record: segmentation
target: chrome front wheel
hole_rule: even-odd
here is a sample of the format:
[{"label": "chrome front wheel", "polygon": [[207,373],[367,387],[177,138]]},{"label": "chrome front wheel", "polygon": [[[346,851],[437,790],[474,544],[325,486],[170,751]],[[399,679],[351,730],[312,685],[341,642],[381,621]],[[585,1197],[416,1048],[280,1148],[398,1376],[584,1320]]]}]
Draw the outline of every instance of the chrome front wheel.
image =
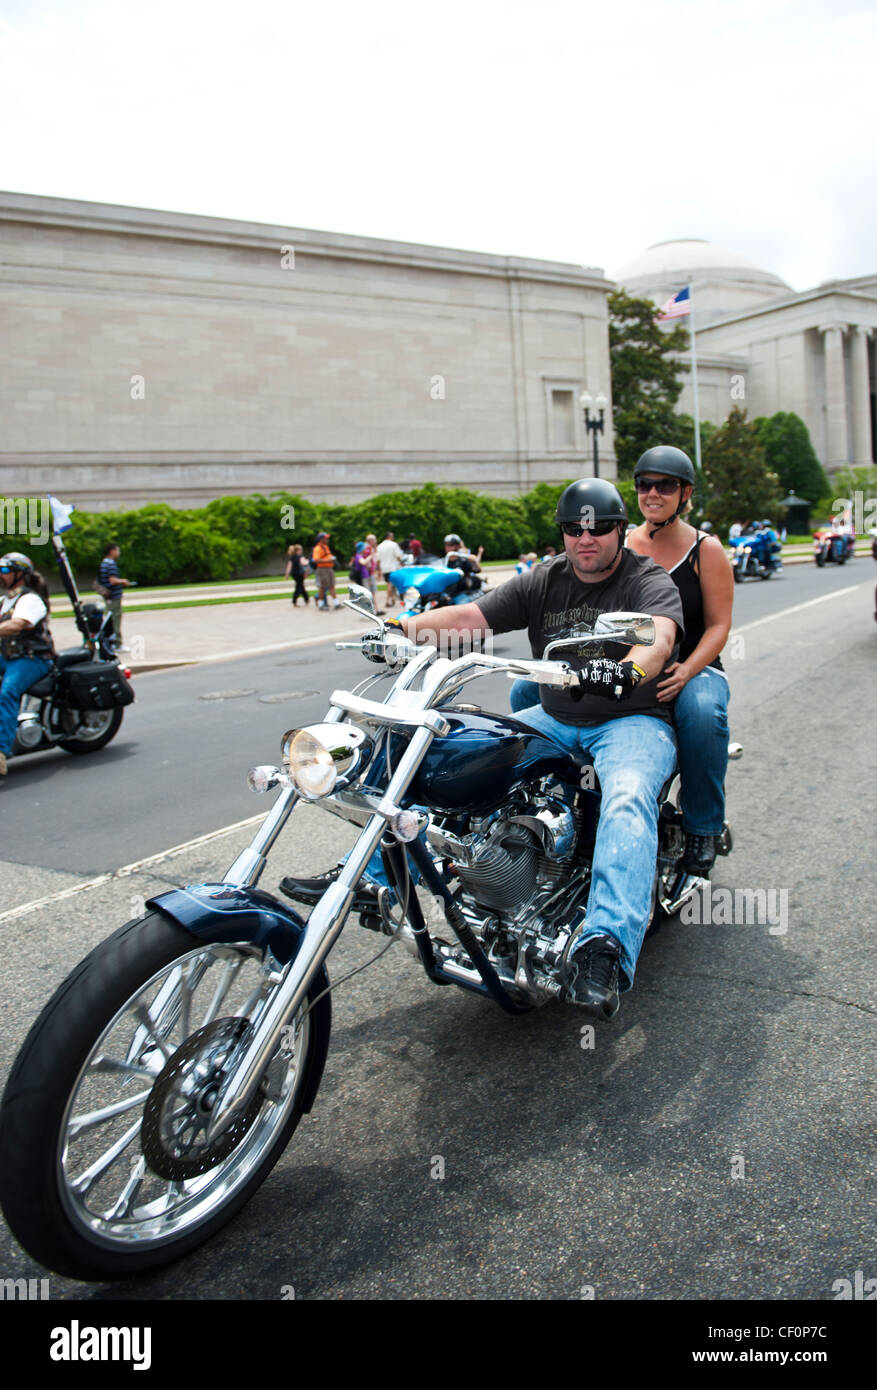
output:
[{"label": "chrome front wheel", "polygon": [[99,946],[62,988],[33,1028],[10,1078],[0,1117],[0,1197],[11,1228],[24,1247],[44,1265],[82,1279],[125,1277],[174,1259],[209,1238],[246,1202],[277,1161],[299,1120],[325,1056],[326,1013],[309,1012],[319,987],[288,1026],[249,1106],[232,1128],[211,1141],[207,1127],[224,1078],[277,990],[280,974],[255,945],[205,943],[154,912]]}]

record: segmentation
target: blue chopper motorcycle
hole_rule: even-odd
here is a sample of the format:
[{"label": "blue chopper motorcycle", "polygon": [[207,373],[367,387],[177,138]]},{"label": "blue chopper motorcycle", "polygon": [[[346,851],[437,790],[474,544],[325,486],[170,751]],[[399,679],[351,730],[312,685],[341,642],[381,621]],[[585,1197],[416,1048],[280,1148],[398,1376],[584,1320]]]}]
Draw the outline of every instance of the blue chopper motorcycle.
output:
[{"label": "blue chopper motorcycle", "polygon": [[466,573],[465,558],[452,551],[446,566],[420,565],[405,566],[388,574],[388,579],[403,599],[402,617],[414,616],[433,608],[472,601],[474,596],[483,591],[484,579],[479,573]]},{"label": "blue chopper motorcycle", "polygon": [[[564,959],[586,910],[601,797],[592,765],[575,766],[557,746],[512,718],[454,699],[473,678],[498,672],[564,688],[578,683],[573,658],[586,658],[594,643],[651,644],[655,625],[643,614],[603,614],[592,629],[573,631],[550,643],[541,660],[512,659],[474,649],[452,658],[409,640],[377,620],[369,592],[352,584],[348,604],[376,625],[357,642],[343,642],[383,668],[351,691],[333,690],[324,721],[283,735],[280,765],[254,767],[247,778],[254,792],[280,791],[251,842],[219,881],[163,892],[78,965],[37,1019],[12,1069],[0,1112],[0,1201],[14,1235],[29,1254],[48,1268],[84,1281],[133,1276],[182,1256],[210,1238],[240,1209],[267,1176],[317,1096],[329,1044],[331,1013],[327,959],[350,915],[370,930],[407,948],[435,984],[472,990],[514,1016],[563,996]],[[258,885],[270,852],[298,801],[316,803],[356,827],[359,835],[345,861],[318,881],[286,877],[279,886],[288,898],[311,906],[308,917]],[[663,789],[653,895],[654,921],[676,910],[701,883],[676,872],[683,844],[675,778]],[[366,693],[377,682],[390,679],[382,699]],[[720,852],[731,849],[726,828]],[[385,872],[373,878],[375,857]]]}]

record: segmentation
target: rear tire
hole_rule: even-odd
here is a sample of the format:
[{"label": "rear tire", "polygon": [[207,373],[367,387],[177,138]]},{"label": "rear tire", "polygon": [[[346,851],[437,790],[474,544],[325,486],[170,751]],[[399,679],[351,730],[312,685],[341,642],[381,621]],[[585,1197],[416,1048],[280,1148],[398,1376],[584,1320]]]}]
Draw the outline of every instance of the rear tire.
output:
[{"label": "rear tire", "polygon": [[310,989],[310,1009],[299,1011],[230,1143],[206,1140],[205,1123],[227,1064],[240,1045],[240,1035],[270,1001],[278,985],[269,979],[262,951],[250,943],[206,943],[154,911],[116,931],[75,969],[37,1019],[12,1069],[0,1112],[0,1201],[14,1235],[29,1254],[53,1271],[87,1281],[133,1276],[175,1260],[210,1238],[245,1204],[276,1163],[319,1084],[328,1043],[329,995],[312,1007],[327,982],[323,971]]},{"label": "rear tire", "polygon": [[82,712],[83,724],[79,726],[83,731],[87,726],[83,723],[87,719],[94,730],[93,737],[83,733],[59,742],[59,746],[71,754],[78,755],[93,752],[106,746],[116,735],[122,723],[123,715],[123,708],[116,708],[106,711],[90,711]]}]

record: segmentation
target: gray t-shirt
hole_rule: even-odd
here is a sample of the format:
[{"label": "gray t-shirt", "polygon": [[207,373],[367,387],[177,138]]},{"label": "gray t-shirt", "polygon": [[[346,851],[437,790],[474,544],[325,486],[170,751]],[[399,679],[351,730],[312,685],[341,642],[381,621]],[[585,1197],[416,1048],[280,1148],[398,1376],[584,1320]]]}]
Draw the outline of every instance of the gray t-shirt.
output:
[{"label": "gray t-shirt", "polygon": [[[613,611],[635,612],[671,618],[677,625],[677,642],[670,659],[677,660],[678,644],[684,634],[683,614],[679,591],[669,574],[651,559],[624,548],[618,568],[602,583],[586,584],[577,579],[565,554],[523,572],[477,600],[488,624],[495,634],[526,628],[534,658],[541,659],[545,646],[571,628],[591,626],[598,615]],[[649,714],[671,723],[671,704],[658,702],[655,692],[658,678],[641,682],[629,699],[622,702],[587,693],[575,701],[566,690],[540,685],[541,704],[547,713],[566,723],[592,725],[630,714]],[[589,645],[588,655],[626,660],[630,649],[616,642]],[[576,655],[573,650],[556,655],[580,670],[589,657]]]}]

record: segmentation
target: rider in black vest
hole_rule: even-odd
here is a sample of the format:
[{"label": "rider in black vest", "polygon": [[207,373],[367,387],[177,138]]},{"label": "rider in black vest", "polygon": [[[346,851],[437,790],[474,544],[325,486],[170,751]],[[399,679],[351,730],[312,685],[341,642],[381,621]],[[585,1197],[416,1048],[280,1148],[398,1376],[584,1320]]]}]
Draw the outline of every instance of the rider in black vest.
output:
[{"label": "rider in black vest", "polygon": [[0,667],[0,777],[6,774],[8,757],[15,739],[19,705],[22,694],[49,671],[55,653],[48,623],[48,589],[26,555],[11,551],[0,558]]}]

